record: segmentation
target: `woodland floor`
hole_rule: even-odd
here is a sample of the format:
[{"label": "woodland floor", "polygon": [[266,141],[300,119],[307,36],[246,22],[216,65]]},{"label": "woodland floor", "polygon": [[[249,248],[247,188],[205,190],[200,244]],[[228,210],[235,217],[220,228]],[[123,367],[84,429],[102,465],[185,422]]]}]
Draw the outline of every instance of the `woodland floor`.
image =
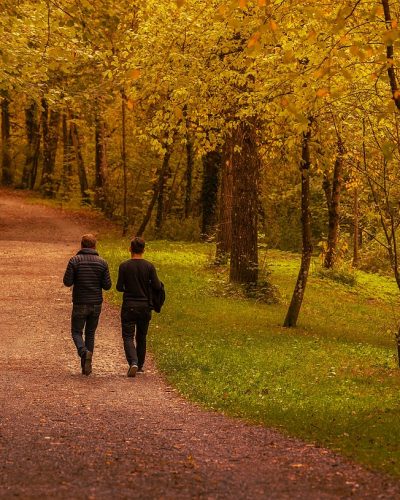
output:
[{"label": "woodland floor", "polygon": [[[69,334],[70,291],[62,286],[62,277],[68,258],[75,253],[82,233],[105,228],[97,218],[86,218],[46,207],[28,204],[22,196],[0,190],[0,371],[1,375],[0,474],[0,498],[100,499],[152,498],[257,499],[400,498],[400,483],[383,475],[349,462],[328,450],[286,437],[273,430],[251,425],[203,409],[182,399],[163,380],[150,358],[145,375],[128,380],[119,329],[119,313],[115,307],[105,304],[98,330],[92,376],[81,376],[79,363]],[[242,376],[238,365],[237,376]]]}]

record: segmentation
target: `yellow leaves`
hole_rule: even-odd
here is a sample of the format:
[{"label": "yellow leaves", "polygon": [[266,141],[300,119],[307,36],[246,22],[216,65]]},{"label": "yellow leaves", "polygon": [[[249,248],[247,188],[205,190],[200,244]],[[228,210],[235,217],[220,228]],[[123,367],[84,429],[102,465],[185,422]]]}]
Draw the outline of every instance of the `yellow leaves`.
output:
[{"label": "yellow leaves", "polygon": [[383,16],[384,14],[384,10],[382,5],[375,5],[372,10],[371,13],[371,17],[373,18],[377,16]]},{"label": "yellow leaves", "polygon": [[360,54],[360,50],[358,46],[354,45],[352,45],[349,50],[352,55],[357,56]]},{"label": "yellow leaves", "polygon": [[179,120],[183,119],[183,112],[181,108],[179,107],[175,107],[174,109],[174,113],[175,117]]},{"label": "yellow leaves", "polygon": [[397,29],[398,27],[398,21],[397,19],[393,19],[391,22],[391,25],[392,29]]},{"label": "yellow leaves", "polygon": [[295,53],[291,50],[288,50],[284,52],[283,59],[282,58],[283,63],[288,64],[292,62],[296,61]]},{"label": "yellow leaves", "polygon": [[133,110],[135,106],[135,102],[131,99],[128,99],[126,102],[127,108],[131,111]]},{"label": "yellow leaves", "polygon": [[281,106],[283,107],[287,107],[289,105],[289,101],[287,97],[285,97],[285,96],[281,98],[280,103],[281,101]]},{"label": "yellow leaves", "polygon": [[317,32],[314,30],[312,30],[308,35],[308,41],[312,42],[316,40],[317,36]]},{"label": "yellow leaves", "polygon": [[269,22],[269,26],[271,30],[271,31],[276,32],[278,29],[278,25],[275,20],[271,19]]},{"label": "yellow leaves", "polygon": [[227,15],[229,9],[227,5],[226,5],[223,4],[218,7],[218,11],[221,16],[224,17]]},{"label": "yellow leaves", "polygon": [[387,30],[383,35],[382,37],[385,44],[387,45],[391,45],[399,38],[400,34],[399,30],[395,29],[390,29],[392,30]]},{"label": "yellow leaves", "polygon": [[138,69],[134,69],[130,72],[130,76],[133,80],[137,80],[139,79],[141,74],[141,70],[137,68]]},{"label": "yellow leaves", "polygon": [[259,32],[254,33],[250,39],[249,38],[248,44],[248,48],[252,48],[259,42],[261,35],[262,34],[258,31]]},{"label": "yellow leaves", "polygon": [[177,7],[180,8],[184,5],[185,1],[186,0],[176,0]]},{"label": "yellow leaves", "polygon": [[328,88],[324,87],[320,88],[316,91],[316,96],[320,98],[322,98],[328,96],[329,94],[330,93]]},{"label": "yellow leaves", "polygon": [[354,80],[353,79],[353,74],[349,71],[346,69],[344,67],[341,71],[342,76],[347,80],[350,81]]},{"label": "yellow leaves", "polygon": [[258,6],[261,7],[267,6],[266,5],[266,0],[258,0]]},{"label": "yellow leaves", "polygon": [[321,68],[317,70],[313,73],[314,78],[318,79],[322,77],[326,73],[323,68]]}]

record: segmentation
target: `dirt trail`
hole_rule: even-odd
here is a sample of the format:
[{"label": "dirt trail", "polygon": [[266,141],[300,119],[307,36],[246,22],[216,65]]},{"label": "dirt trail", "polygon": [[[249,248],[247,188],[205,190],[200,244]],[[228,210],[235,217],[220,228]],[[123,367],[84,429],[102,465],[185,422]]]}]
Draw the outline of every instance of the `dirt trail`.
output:
[{"label": "dirt trail", "polygon": [[250,425],[201,409],[177,396],[164,382],[151,365],[145,375],[127,379],[116,308],[105,304],[97,336],[93,374],[89,377],[80,376],[79,365],[69,333],[70,292],[60,284],[68,257],[74,254],[81,233],[93,229],[94,221],[74,220],[71,216],[49,208],[26,204],[23,198],[0,190],[0,350],[1,402],[0,451],[0,498],[96,499],[153,498],[261,499],[400,498],[400,483],[347,462],[329,451],[287,438],[272,430]]}]

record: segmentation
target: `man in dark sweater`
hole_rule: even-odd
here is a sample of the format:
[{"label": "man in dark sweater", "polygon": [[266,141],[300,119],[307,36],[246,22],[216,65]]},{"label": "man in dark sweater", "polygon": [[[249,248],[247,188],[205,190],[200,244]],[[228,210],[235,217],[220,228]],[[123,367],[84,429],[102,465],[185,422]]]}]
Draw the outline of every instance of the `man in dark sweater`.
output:
[{"label": "man in dark sweater", "polygon": [[[65,272],[63,282],[65,286],[69,287],[73,286],[72,298],[73,306],[71,320],[71,327],[72,337],[81,360],[82,374],[89,375],[92,371],[92,359],[94,348],[94,340],[103,301],[102,290],[109,290],[112,285],[107,262],[99,256],[96,250],[96,238],[91,234],[82,235],[80,251],[70,259]],[[83,342],[83,330],[85,335],[85,339]]]},{"label": "man in dark sweater", "polygon": [[154,265],[143,258],[145,243],[142,238],[136,237],[131,241],[130,250],[132,258],[124,262],[119,267],[118,279],[116,287],[119,292],[123,292],[123,302],[121,310],[121,317],[122,333],[126,358],[129,365],[128,376],[133,378],[138,373],[143,372],[143,368],[146,352],[146,337],[151,317],[152,302],[151,301],[151,289],[160,290],[162,285],[158,278]]}]

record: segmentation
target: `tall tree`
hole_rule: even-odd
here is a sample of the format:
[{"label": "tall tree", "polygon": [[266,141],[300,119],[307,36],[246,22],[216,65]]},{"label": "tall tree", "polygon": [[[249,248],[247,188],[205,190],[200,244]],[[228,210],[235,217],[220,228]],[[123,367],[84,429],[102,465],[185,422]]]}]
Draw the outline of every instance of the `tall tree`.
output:
[{"label": "tall tree", "polygon": [[230,281],[244,284],[257,283],[258,277],[258,187],[260,164],[257,147],[255,123],[241,121],[233,134],[233,141],[235,145],[232,158],[232,179],[233,183],[232,198],[232,245],[230,267]]},{"label": "tall tree", "polygon": [[217,201],[219,182],[219,175],[221,171],[222,157],[222,152],[215,150],[206,153],[202,158],[203,170],[203,178],[201,196],[202,213],[201,234],[202,239],[206,241],[215,235]]},{"label": "tall tree", "polygon": [[28,188],[33,189],[35,185],[38,169],[40,150],[40,144],[41,140],[40,131],[40,117],[37,103],[34,101],[30,106],[25,109],[25,123],[27,142],[25,163],[23,171],[21,184],[22,188]]},{"label": "tall tree", "polygon": [[82,204],[90,205],[91,201],[89,191],[89,187],[81,146],[81,141],[79,136],[79,132],[77,126],[75,122],[75,117],[72,117],[70,125],[71,137],[74,150],[76,163],[77,165],[79,181]]},{"label": "tall tree", "polygon": [[339,234],[340,208],[340,200],[342,184],[343,159],[344,149],[342,138],[338,135],[337,152],[334,167],[332,183],[331,184],[327,174],[326,175],[323,183],[328,207],[328,228],[327,249],[324,260],[324,267],[328,269],[332,268],[337,258],[337,250]]},{"label": "tall tree", "polygon": [[11,146],[10,142],[11,136],[10,111],[9,112],[10,101],[8,93],[4,92],[2,96],[1,107],[1,128],[2,150],[2,181],[3,185],[10,186],[13,182],[13,177],[11,155]]},{"label": "tall tree", "polygon": [[42,99],[42,124],[43,146],[43,163],[41,180],[40,185],[41,190],[44,195],[49,197],[53,197],[56,190],[54,174],[55,174],[55,165],[58,142],[59,137],[60,111],[53,109],[49,109],[48,103],[46,99]]},{"label": "tall tree", "polygon": [[301,176],[301,216],[302,238],[302,253],[300,269],[295,287],[284,323],[284,327],[295,327],[297,323],[298,317],[303,300],[307,282],[312,254],[311,220],[310,207],[310,169],[311,165],[310,152],[311,130],[311,124],[308,129],[303,135],[300,166]]},{"label": "tall tree", "polygon": [[223,148],[222,157],[221,182],[219,198],[218,218],[216,236],[216,255],[215,262],[217,265],[222,264],[226,264],[230,255],[232,246],[232,210],[233,188],[233,145],[232,141],[229,137],[225,143]]}]

